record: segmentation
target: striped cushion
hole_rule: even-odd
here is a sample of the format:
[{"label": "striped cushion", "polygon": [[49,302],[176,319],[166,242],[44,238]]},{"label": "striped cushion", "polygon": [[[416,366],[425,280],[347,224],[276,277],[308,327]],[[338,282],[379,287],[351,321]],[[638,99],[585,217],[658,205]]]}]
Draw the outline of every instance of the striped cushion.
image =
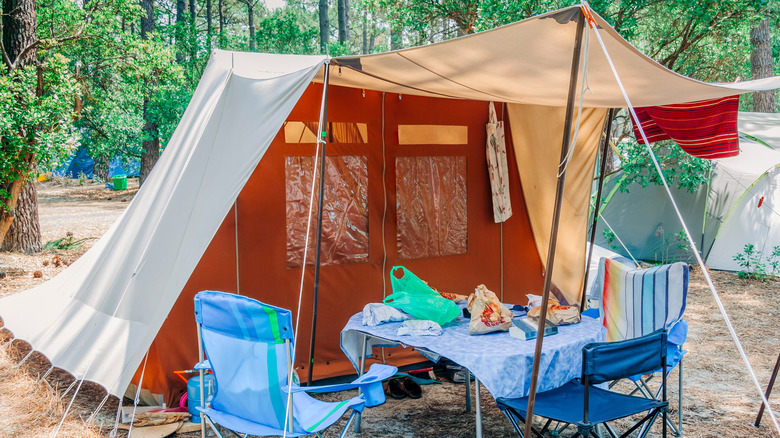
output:
[{"label": "striped cushion", "polygon": [[[735,156],[739,154],[739,143],[737,127],[737,118],[739,102],[739,96],[723,97],[725,98],[678,104],[652,107],[634,108],[649,142],[672,139],[686,152],[696,157],[711,159]],[[640,145],[644,142],[638,130],[636,120],[634,120],[634,133]]]},{"label": "striped cushion", "polygon": [[601,258],[599,271],[603,273],[601,315],[603,324],[606,329],[606,340],[611,342],[643,336],[663,327],[670,327],[681,319],[685,309],[689,279],[689,269],[686,263],[677,263],[641,270],[633,269],[609,259]]}]

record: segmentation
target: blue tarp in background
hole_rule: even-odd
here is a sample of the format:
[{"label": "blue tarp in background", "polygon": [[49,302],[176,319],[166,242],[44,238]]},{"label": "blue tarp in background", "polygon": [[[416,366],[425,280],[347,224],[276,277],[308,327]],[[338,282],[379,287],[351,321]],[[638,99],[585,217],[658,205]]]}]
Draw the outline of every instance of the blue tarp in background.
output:
[{"label": "blue tarp in background", "polygon": [[[53,176],[76,178],[82,173],[88,178],[93,178],[94,160],[87,154],[87,149],[82,147],[75,152],[72,158],[67,159],[64,164],[52,170]],[[125,175],[129,177],[137,177],[140,173],[140,160],[134,159],[129,164],[125,164],[119,157],[114,157],[109,163],[108,177],[111,178],[117,175]]]}]

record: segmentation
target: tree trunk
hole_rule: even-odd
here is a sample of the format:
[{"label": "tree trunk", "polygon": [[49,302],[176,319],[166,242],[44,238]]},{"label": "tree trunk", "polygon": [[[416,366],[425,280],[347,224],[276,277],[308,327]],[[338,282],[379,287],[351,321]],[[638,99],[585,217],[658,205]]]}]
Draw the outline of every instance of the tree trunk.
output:
[{"label": "tree trunk", "polygon": [[[18,251],[29,252],[39,251],[41,246],[36,187],[35,183],[22,179],[12,182],[1,182],[13,198],[2,203],[9,209],[0,207],[0,239],[3,248],[13,248]],[[37,40],[36,33],[37,19],[34,0],[2,0],[2,25],[1,29],[3,46],[12,63],[19,69],[34,63],[38,52],[34,49],[23,52]],[[25,161],[25,168],[18,169],[19,174],[26,175],[28,170],[36,170],[34,158],[31,153]]]},{"label": "tree trunk", "polygon": [[109,159],[105,156],[100,157],[94,157],[93,176],[93,180],[98,180],[104,182],[108,181],[109,165]]},{"label": "tree trunk", "polygon": [[37,191],[37,180],[31,177],[24,186],[19,195],[19,201],[15,212],[15,216],[10,228],[4,238],[1,249],[4,251],[16,251],[28,253],[36,252],[40,251],[42,246],[38,212]]},{"label": "tree trunk", "polygon": [[362,47],[361,54],[368,54],[368,31],[367,26],[368,28],[367,17],[367,11],[363,9],[362,20]]},{"label": "tree trunk", "polygon": [[142,143],[142,151],[139,175],[139,187],[145,182],[157,161],[159,157],[159,140],[158,127],[157,123],[149,121],[147,109],[149,102],[147,98],[144,102],[144,118],[146,122],[143,129],[144,140]]},{"label": "tree trunk", "polygon": [[348,7],[348,0],[337,0],[338,28],[338,40],[340,44],[347,44],[349,36]]},{"label": "tree trunk", "polygon": [[329,35],[329,29],[328,6],[328,0],[319,0],[319,15],[320,37],[320,45],[321,53],[328,53]]},{"label": "tree trunk", "polygon": [[145,14],[141,18],[141,38],[145,40],[148,39],[148,34],[154,32],[155,28],[154,13],[153,0],[141,0],[141,6]]},{"label": "tree trunk", "polygon": [[36,50],[30,50],[24,55],[22,59],[16,60],[25,49],[37,39],[35,34],[36,24],[35,0],[2,0],[2,37],[3,45],[8,55],[12,62],[16,62],[17,67],[22,67],[31,64],[36,59]]},{"label": "tree trunk", "polygon": [[[771,37],[768,18],[763,20],[754,28],[750,32],[751,43],[753,47],[753,51],[751,57],[751,71],[753,79],[757,79],[769,77],[773,75],[773,67]],[[753,93],[753,111],[758,112],[775,113],[775,90],[767,90]]]},{"label": "tree trunk", "polygon": [[368,48],[368,52],[366,53],[370,54],[373,53],[374,48],[375,46],[375,42],[377,34],[377,21],[373,14],[372,13],[371,24],[371,31]]},{"label": "tree trunk", "polygon": [[248,16],[249,36],[249,48],[252,52],[256,51],[255,31],[254,20],[254,0],[247,1]]},{"label": "tree trunk", "polygon": [[184,52],[186,45],[186,40],[185,33],[186,28],[185,11],[186,4],[184,0],[176,0],[176,26],[175,30],[176,44],[176,59],[179,64],[184,62]]},{"label": "tree trunk", "polygon": [[390,42],[391,50],[398,50],[402,48],[402,33],[400,28],[393,26],[391,30],[390,38]]},{"label": "tree trunk", "polygon": [[208,52],[210,52],[212,48],[212,2],[211,0],[206,0],[206,13],[207,35],[207,40]]},{"label": "tree trunk", "polygon": [[[143,130],[142,154],[141,159],[139,182],[139,186],[143,184],[159,157],[159,139],[157,123],[150,121],[149,110],[148,112],[149,99],[145,96],[143,106],[143,115],[145,122]],[[153,0],[141,0],[141,5],[145,12],[141,19],[141,35],[142,39],[147,39],[149,34],[155,30]],[[154,84],[147,83],[147,88],[153,88]]]},{"label": "tree trunk", "polygon": [[190,28],[189,35],[189,41],[190,61],[196,60],[197,56],[197,49],[198,45],[197,41],[196,20],[196,0],[189,0],[189,10],[190,14],[189,21]]},{"label": "tree trunk", "polygon": [[[19,203],[20,195],[25,185],[25,179],[20,178],[12,182],[3,182],[2,187],[4,189],[10,194],[10,199],[6,200],[4,204],[4,208],[0,209],[0,236],[6,236],[13,223],[17,211],[17,207]],[[33,159],[31,154],[24,160],[28,162]],[[0,237],[0,242],[3,240]]]},{"label": "tree trunk", "polygon": [[218,0],[218,9],[219,31],[219,47],[223,49],[225,45],[224,36],[224,21],[223,4],[223,0]]}]

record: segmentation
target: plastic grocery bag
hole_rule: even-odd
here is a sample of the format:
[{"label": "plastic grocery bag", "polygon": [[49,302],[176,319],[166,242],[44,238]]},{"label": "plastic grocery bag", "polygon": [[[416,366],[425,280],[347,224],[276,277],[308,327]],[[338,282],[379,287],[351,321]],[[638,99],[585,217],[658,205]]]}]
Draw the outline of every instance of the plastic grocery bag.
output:
[{"label": "plastic grocery bag", "polygon": [[[400,265],[391,269],[390,276],[393,293],[383,300],[385,304],[402,310],[417,319],[424,320],[430,320],[442,325],[451,321],[461,314],[461,310],[454,302],[443,297],[410,271]],[[395,273],[399,270],[404,274],[398,279]]]},{"label": "plastic grocery bag", "polygon": [[468,328],[469,335],[475,335],[488,333],[496,331],[508,331],[512,324],[512,320],[513,314],[507,307],[502,304],[494,292],[489,290],[483,283],[476,288],[474,293],[469,296],[468,305],[468,309],[471,314],[471,319]]}]

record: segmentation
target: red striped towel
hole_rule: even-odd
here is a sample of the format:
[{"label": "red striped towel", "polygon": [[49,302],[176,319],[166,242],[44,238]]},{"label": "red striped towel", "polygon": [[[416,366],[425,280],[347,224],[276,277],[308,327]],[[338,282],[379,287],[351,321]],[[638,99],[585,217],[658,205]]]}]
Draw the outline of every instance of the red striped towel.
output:
[{"label": "red striped towel", "polygon": [[[714,159],[739,155],[739,144],[737,128],[737,119],[739,100],[739,95],[724,98],[679,104],[650,107],[634,108],[649,142],[672,139],[688,154],[701,158]],[[639,143],[644,145],[635,120],[634,123],[634,133]]]}]

